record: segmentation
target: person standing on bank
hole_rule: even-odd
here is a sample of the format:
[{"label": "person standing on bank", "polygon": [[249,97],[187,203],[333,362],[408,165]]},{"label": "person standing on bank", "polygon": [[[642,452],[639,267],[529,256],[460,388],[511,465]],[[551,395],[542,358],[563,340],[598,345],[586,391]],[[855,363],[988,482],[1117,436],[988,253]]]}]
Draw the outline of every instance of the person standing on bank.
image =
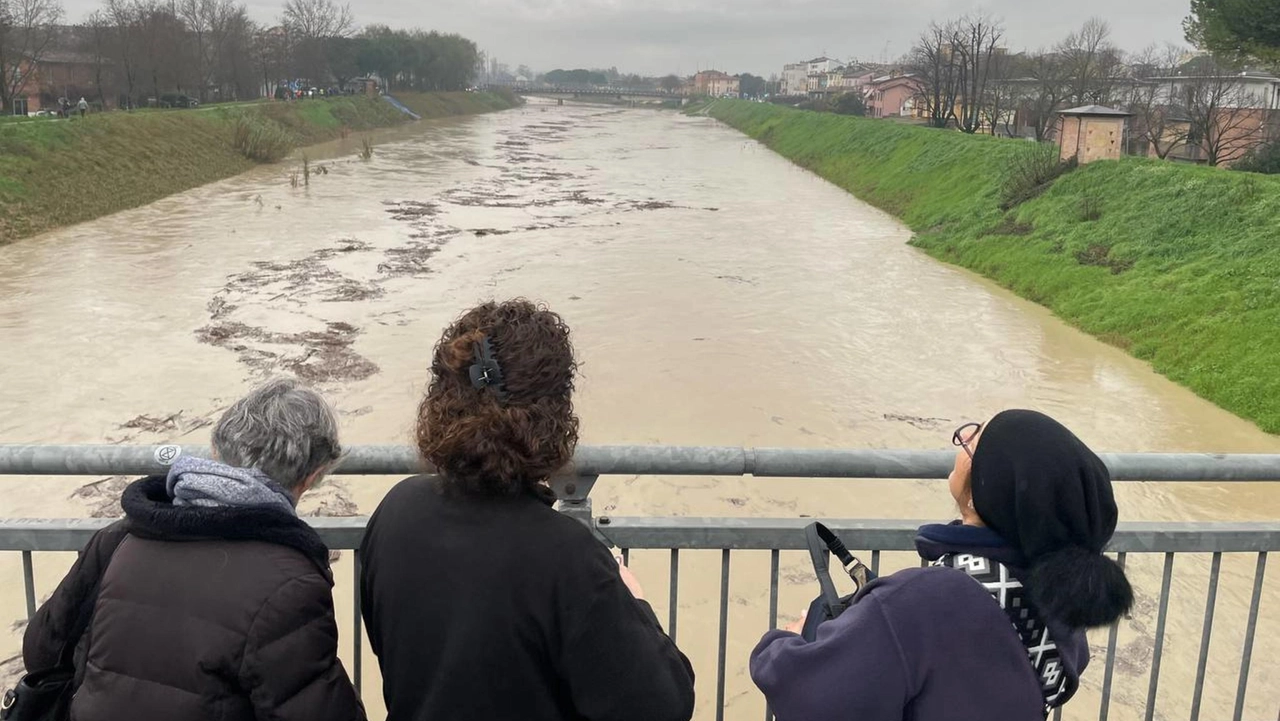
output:
[{"label": "person standing on bank", "polygon": [[949,488],[960,509],[961,521],[919,528],[916,550],[934,566],[906,570],[868,582],[843,614],[818,626],[815,641],[797,635],[804,621],[766,634],[751,655],[750,672],[780,720],[856,718],[860,721],[974,721],[991,719],[1038,721],[1073,696],[1089,657],[1084,628],[1111,624],[1130,608],[1134,596],[1121,567],[1101,553],[1115,529],[1118,514],[1107,468],[1074,434],[1050,417],[1029,410],[1002,411],[986,424],[970,423],[957,430],[952,441],[958,448]]},{"label": "person standing on bank", "polygon": [[310,525],[296,515],[298,497],[318,482],[341,456],[335,414],[320,395],[292,380],[282,379],[267,383],[230,407],[213,428],[214,460],[179,455],[167,473],[135,481],[122,495],[125,518],[97,533],[25,632],[23,654],[28,670],[55,667],[81,606],[97,592],[91,624],[76,645],[75,664],[79,685],[69,711],[73,721],[202,720],[363,721],[366,714],[337,655],[338,633],[334,614],[328,549]]},{"label": "person standing on bank", "polygon": [[524,299],[478,305],[449,326],[434,349],[429,387],[419,407],[416,434],[418,451],[440,476],[414,476],[394,486],[373,514],[362,544],[362,609],[372,648],[380,663],[389,721],[563,721],[688,721],[694,708],[693,669],[661,627],[634,577],[582,523],[555,512],[548,479],[570,464],[579,433],[572,400],[576,369],[568,328],[557,314]]}]

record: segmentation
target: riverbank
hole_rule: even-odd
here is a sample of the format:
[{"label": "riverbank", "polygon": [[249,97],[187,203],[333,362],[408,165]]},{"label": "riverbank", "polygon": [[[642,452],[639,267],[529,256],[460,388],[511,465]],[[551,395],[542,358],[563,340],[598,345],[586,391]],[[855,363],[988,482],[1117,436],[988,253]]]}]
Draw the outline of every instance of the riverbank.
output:
[{"label": "riverbank", "polygon": [[[1280,241],[1280,178],[1133,158],[1091,164],[1059,177],[1035,197],[1004,211],[999,194],[1012,157],[1029,150],[1026,142],[952,133],[873,120],[793,110],[764,104],[718,101],[701,111],[758,140],[780,154],[902,220],[917,233],[912,243],[939,259],[967,267],[1044,306],[1072,324],[1151,363],[1158,372],[1274,434],[1280,429]],[[980,322],[957,307],[955,323]]]},{"label": "riverbank", "polygon": [[[344,133],[366,131],[409,122],[409,117],[379,98],[342,97],[285,103],[273,101],[189,110],[114,112],[63,121],[43,120],[0,125],[0,243],[149,203],[165,196],[244,172],[258,163],[236,147],[236,127],[248,125],[275,138],[284,151],[338,138]],[[515,106],[516,99],[488,93],[405,93],[396,97],[424,119],[497,111]]]}]

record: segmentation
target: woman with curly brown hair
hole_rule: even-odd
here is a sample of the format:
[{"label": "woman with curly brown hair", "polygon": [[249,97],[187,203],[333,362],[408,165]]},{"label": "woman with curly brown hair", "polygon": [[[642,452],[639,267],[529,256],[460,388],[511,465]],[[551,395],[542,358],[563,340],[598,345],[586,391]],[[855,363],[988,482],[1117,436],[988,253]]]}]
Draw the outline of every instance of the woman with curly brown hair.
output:
[{"label": "woman with curly brown hair", "polygon": [[435,348],[428,391],[419,408],[415,440],[421,455],[440,475],[410,477],[391,490],[370,520],[362,546],[362,609],[372,647],[380,662],[389,721],[592,719],[626,721],[686,721],[693,712],[693,673],[689,663],[662,630],[635,579],[581,523],[556,513],[547,479],[569,465],[579,434],[572,403],[576,365],[567,327],[557,314],[525,300],[480,304],[448,327]]}]

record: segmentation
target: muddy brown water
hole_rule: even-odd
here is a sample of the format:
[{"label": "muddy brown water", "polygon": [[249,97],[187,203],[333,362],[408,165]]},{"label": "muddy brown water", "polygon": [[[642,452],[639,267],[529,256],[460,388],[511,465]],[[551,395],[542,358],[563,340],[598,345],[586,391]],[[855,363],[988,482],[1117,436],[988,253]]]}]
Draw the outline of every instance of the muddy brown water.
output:
[{"label": "muddy brown water", "polygon": [[[323,388],[340,409],[346,443],[407,443],[431,348],[443,325],[476,300],[522,295],[546,301],[570,321],[584,369],[578,399],[586,442],[943,449],[953,427],[1010,406],[1039,408],[1059,417],[1099,450],[1278,452],[1280,440],[1192,395],[1136,361],[970,273],[938,263],[905,244],[911,233],[903,225],[710,119],[605,107],[532,105],[499,114],[431,123],[380,135],[371,161],[358,160],[358,138],[308,150],[314,171],[309,186],[293,187],[294,162],[267,167],[130,211],[0,248],[0,442],[202,443],[219,411],[254,383],[274,373],[291,372]],[[943,482],[620,477],[604,479],[593,494],[598,514],[951,518],[951,504]],[[1150,520],[1262,520],[1280,518],[1280,489],[1274,484],[1125,484],[1118,490],[1124,518]],[[746,676],[746,657],[767,623],[767,553],[738,553],[732,563],[726,696],[729,718],[761,718],[764,704]],[[1180,555],[1175,571],[1157,718],[1185,718],[1190,708],[1208,558]],[[699,718],[714,718],[719,553],[684,553],[681,566],[679,641],[698,667]],[[1226,557],[1201,718],[1230,717],[1255,558]],[[1141,596],[1132,618],[1121,625],[1112,718],[1137,718],[1147,694],[1161,558],[1133,556],[1129,563]],[[3,517],[111,516],[126,478],[0,478]],[[1280,594],[1275,570],[1266,585],[1245,718],[1273,719],[1280,707]],[[19,558],[0,553],[0,663],[5,680],[16,675],[24,612]],[[310,514],[369,513],[396,478],[337,478],[303,500]],[[795,614],[815,592],[803,556],[782,555],[781,614]],[[633,562],[662,619],[667,618],[667,552],[635,552]],[[1096,718],[1103,669],[1098,655],[1065,718]],[[71,554],[40,554],[36,561],[38,595],[51,593]],[[350,563],[338,562],[337,607],[342,620],[352,617]],[[375,658],[365,650],[366,696],[374,717],[383,715]],[[343,656],[351,666],[351,626],[343,627]],[[911,558],[888,555],[886,565],[910,565]]]}]

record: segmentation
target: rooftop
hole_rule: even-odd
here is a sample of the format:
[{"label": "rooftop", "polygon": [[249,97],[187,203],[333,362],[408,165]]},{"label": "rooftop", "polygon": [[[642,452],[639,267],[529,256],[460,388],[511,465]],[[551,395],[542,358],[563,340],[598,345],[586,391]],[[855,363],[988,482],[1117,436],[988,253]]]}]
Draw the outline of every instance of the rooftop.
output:
[{"label": "rooftop", "polygon": [[[1250,80],[1275,83],[1280,83],[1280,78],[1270,74],[1253,71],[1245,71],[1237,74],[1231,74],[1223,77],[1239,78],[1243,80]],[[1214,75],[1193,74],[1152,77],[1146,80],[1160,82],[1184,80],[1192,80],[1219,77]]]},{"label": "rooftop", "polygon": [[915,73],[905,73],[901,74],[891,74],[873,78],[869,83],[873,85],[885,83],[896,80],[906,80],[915,78]]},{"label": "rooftop", "polygon": [[1060,115],[1083,116],[1109,116],[1124,117],[1131,116],[1132,113],[1125,111],[1098,105],[1087,105],[1060,111]]}]

